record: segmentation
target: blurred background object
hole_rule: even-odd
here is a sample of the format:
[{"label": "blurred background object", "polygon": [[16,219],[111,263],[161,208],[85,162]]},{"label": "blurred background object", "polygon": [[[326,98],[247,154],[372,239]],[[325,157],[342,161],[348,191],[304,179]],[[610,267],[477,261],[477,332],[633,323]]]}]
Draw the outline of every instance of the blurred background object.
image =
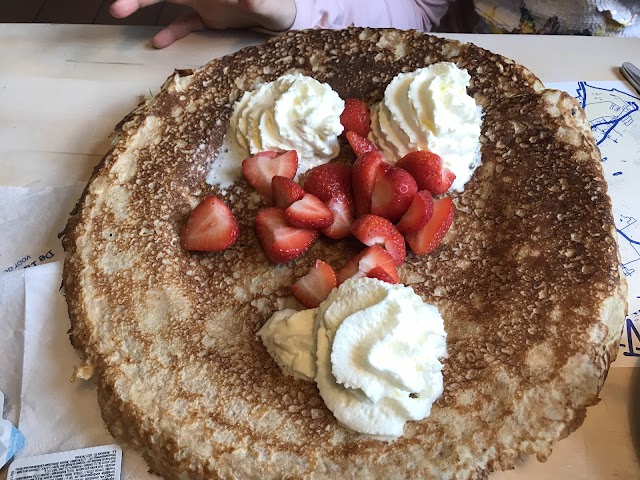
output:
[{"label": "blurred background object", "polygon": [[190,9],[184,6],[163,2],[139,10],[127,18],[121,19],[116,19],[111,16],[108,9],[113,0],[1,0],[0,5],[0,23],[49,23],[72,24],[95,24],[165,26]]}]

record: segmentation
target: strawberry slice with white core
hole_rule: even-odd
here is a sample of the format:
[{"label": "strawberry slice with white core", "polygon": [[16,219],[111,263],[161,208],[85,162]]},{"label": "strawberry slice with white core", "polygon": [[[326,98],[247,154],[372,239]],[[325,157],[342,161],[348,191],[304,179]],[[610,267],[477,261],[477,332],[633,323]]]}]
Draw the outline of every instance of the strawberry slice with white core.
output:
[{"label": "strawberry slice with white core", "polygon": [[353,151],[357,157],[369,152],[370,151],[378,151],[377,147],[367,138],[357,134],[358,133],[351,131],[346,132],[346,137]]},{"label": "strawberry slice with white core", "polygon": [[207,196],[199,203],[191,213],[181,237],[181,247],[187,250],[206,251],[219,251],[227,249],[236,241],[239,231],[238,223],[232,213],[223,201],[214,196]]},{"label": "strawberry slice with white core", "polygon": [[308,308],[314,308],[319,306],[321,302],[325,300],[333,288],[337,286],[336,274],[330,265],[321,260],[316,260],[315,264],[306,275],[300,278],[292,285],[291,289],[295,297],[304,305]]},{"label": "strawberry slice with white core", "polygon": [[427,224],[433,213],[433,198],[430,192],[426,190],[422,190],[417,192],[409,208],[405,213],[397,224],[396,227],[400,233],[405,234],[418,231]]},{"label": "strawberry slice with white core", "polygon": [[381,163],[375,181],[371,199],[371,213],[377,215],[384,217],[393,222],[399,221],[411,204],[418,189],[416,182],[412,176],[405,170],[396,166],[390,165],[385,163]]},{"label": "strawberry slice with white core", "polygon": [[384,163],[384,157],[379,151],[370,151],[357,158],[352,167],[352,181],[353,195],[357,217],[371,212],[371,201],[377,174],[381,164]]},{"label": "strawberry slice with white core", "polygon": [[285,209],[285,215],[287,220],[291,225],[302,228],[322,229],[330,226],[333,222],[334,218],[334,214],[319,198],[312,194],[306,193],[303,198],[295,202]]},{"label": "strawberry slice with white core", "polygon": [[355,237],[367,246],[380,245],[384,247],[392,256],[396,265],[401,265],[406,256],[405,239],[393,224],[385,218],[371,214],[362,216],[355,221],[352,227],[352,232]]},{"label": "strawberry slice with white core", "polygon": [[293,179],[297,171],[298,165],[298,157],[296,151],[292,150],[284,152],[266,151],[247,158],[242,163],[242,173],[255,190],[268,200],[272,200],[272,188],[271,184],[274,176],[282,176]]},{"label": "strawberry slice with white core", "polygon": [[262,246],[265,253],[270,260],[276,263],[282,263],[290,261],[304,254],[318,237],[318,231],[311,229],[303,229],[289,225],[286,219],[284,211],[279,208],[273,207],[260,210],[256,216],[255,223],[257,236]]},{"label": "strawberry slice with white core", "polygon": [[277,175],[272,178],[272,197],[274,205],[279,208],[286,208],[296,201],[302,199],[306,192],[298,183],[287,177]]},{"label": "strawberry slice with white core", "polygon": [[432,252],[440,243],[452,224],[454,213],[454,204],[450,197],[444,197],[439,199],[434,200],[434,205],[433,214],[431,218],[425,226],[416,232],[406,234],[405,238],[412,251],[417,254],[424,254]]},{"label": "strawberry slice with white core", "polygon": [[321,230],[322,233],[329,238],[337,240],[345,238],[351,235],[351,228],[355,218],[353,202],[349,196],[339,195],[328,200],[324,204],[334,213],[334,219],[331,225]]},{"label": "strawberry slice with white core", "polygon": [[352,190],[351,186],[352,176],[352,170],[350,166],[336,163],[328,163],[316,167],[311,170],[304,184],[304,189],[306,192],[314,195],[324,202],[326,202],[330,199],[339,195],[352,196]]},{"label": "strawberry slice with white core", "polygon": [[396,265],[392,257],[389,252],[380,246],[375,245],[365,249],[362,253],[358,263],[358,267],[360,272],[367,276],[373,271],[375,273],[377,268],[382,269],[386,274],[386,278],[388,278],[392,281],[384,280],[390,283],[398,283],[399,279],[397,272]]},{"label": "strawberry slice with white core", "polygon": [[372,272],[372,276],[389,283],[398,283],[399,279],[395,263],[391,255],[383,248],[377,245],[375,245],[367,248],[350,259],[336,274],[338,286],[350,278],[362,278],[368,276]]},{"label": "strawberry slice with white core", "polygon": [[406,170],[413,176],[418,186],[419,190],[427,190],[434,195],[438,195],[446,192],[451,186],[455,178],[455,174],[449,169],[443,165],[442,157],[430,151],[416,151],[411,152],[406,155],[395,164],[397,166]]}]

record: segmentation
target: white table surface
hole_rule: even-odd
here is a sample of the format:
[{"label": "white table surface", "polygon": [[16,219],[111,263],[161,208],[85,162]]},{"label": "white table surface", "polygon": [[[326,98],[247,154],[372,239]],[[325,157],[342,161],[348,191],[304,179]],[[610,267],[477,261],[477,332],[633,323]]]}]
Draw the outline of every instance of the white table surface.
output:
[{"label": "white table surface", "polygon": [[[266,36],[252,32],[214,32],[194,34],[161,51],[151,49],[149,41],[157,27],[138,27],[25,24],[0,24],[0,186],[58,186],[87,180],[94,166],[108,148],[108,137],[115,124],[134,108],[149,89],[155,92],[175,68],[197,67],[214,58],[263,41]],[[612,368],[599,405],[591,409],[583,427],[558,445],[547,463],[538,468],[497,474],[491,479],[553,479],[558,478],[587,479],[640,478],[637,460],[627,461],[630,456],[636,457],[630,437],[628,405],[636,398],[632,392],[620,394],[639,382],[634,368]],[[545,82],[585,80],[622,80],[617,68],[624,60],[640,64],[640,39],[619,39],[588,37],[494,35],[442,35],[446,37],[471,42],[511,58],[528,67]],[[587,445],[586,456],[583,440],[587,432],[592,438],[595,428],[600,441]],[[615,439],[626,438],[623,444]]]}]

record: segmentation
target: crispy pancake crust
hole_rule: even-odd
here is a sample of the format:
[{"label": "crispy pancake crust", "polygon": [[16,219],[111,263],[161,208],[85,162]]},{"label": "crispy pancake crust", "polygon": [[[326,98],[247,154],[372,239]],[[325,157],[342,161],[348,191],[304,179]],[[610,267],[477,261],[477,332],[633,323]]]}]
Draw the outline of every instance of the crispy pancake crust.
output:
[{"label": "crispy pancake crust", "polygon": [[[113,147],[99,163],[62,236],[67,255],[64,280],[72,327],[69,337],[84,359],[77,376],[96,376],[102,416],[115,437],[141,450],[153,472],[168,478],[465,478],[482,479],[495,470],[513,468],[519,454],[534,454],[544,461],[555,442],[581,426],[588,406],[594,405],[616,351],[626,309],[626,286],[621,275],[611,208],[598,151],[585,116],[575,100],[560,91],[545,90],[534,74],[510,60],[477,47],[414,32],[349,28],[343,31],[296,31],[215,61],[196,71],[176,72],[153,99],[130,114],[116,128]],[[441,309],[448,335],[448,356],[444,369],[445,391],[426,420],[406,424],[404,436],[390,444],[353,435],[340,426],[325,407],[314,385],[282,375],[255,333],[275,310],[287,307],[301,308],[288,288],[319,257],[339,268],[359,248],[355,241],[318,241],[302,259],[278,267],[267,260],[254,235],[253,218],[264,204],[242,179],[223,196],[241,224],[238,242],[225,252],[208,254],[181,251],[178,238],[191,210],[206,193],[222,194],[204,182],[206,171],[222,141],[234,101],[259,81],[270,81],[294,69],[329,83],[344,98],[353,96],[376,102],[393,75],[440,61],[452,61],[472,75],[470,92],[483,107],[482,164],[461,194],[455,194],[456,218],[442,245],[428,257],[410,254],[400,270],[401,281]]]}]

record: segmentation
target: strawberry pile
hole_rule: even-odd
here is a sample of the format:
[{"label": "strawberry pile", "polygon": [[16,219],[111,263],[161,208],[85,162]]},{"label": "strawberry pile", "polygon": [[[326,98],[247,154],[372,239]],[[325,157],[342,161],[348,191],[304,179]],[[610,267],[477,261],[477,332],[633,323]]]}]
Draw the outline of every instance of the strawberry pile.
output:
[{"label": "strawberry pile", "polygon": [[[321,234],[335,241],[353,236],[367,247],[336,271],[319,258],[307,273],[292,285],[292,293],[307,307],[317,307],[328,295],[331,290],[349,278],[372,277],[392,284],[399,281],[397,270],[406,257],[406,244],[414,254],[428,254],[437,247],[452,224],[454,209],[452,199],[441,195],[449,190],[455,178],[439,156],[429,151],[417,151],[407,154],[394,165],[389,164],[375,145],[366,138],[369,132],[369,109],[362,100],[347,99],[341,119],[346,138],[357,157],[352,166],[335,163],[322,164],[310,171],[303,186],[294,181],[298,168],[298,155],[294,150],[283,152],[266,151],[245,159],[242,164],[243,174],[252,187],[274,206],[258,211],[255,221],[256,235],[267,257],[275,263],[289,262],[304,254]],[[224,203],[215,197],[207,197],[194,209],[182,236],[183,249],[217,251],[230,247],[239,233],[237,223]]]}]

